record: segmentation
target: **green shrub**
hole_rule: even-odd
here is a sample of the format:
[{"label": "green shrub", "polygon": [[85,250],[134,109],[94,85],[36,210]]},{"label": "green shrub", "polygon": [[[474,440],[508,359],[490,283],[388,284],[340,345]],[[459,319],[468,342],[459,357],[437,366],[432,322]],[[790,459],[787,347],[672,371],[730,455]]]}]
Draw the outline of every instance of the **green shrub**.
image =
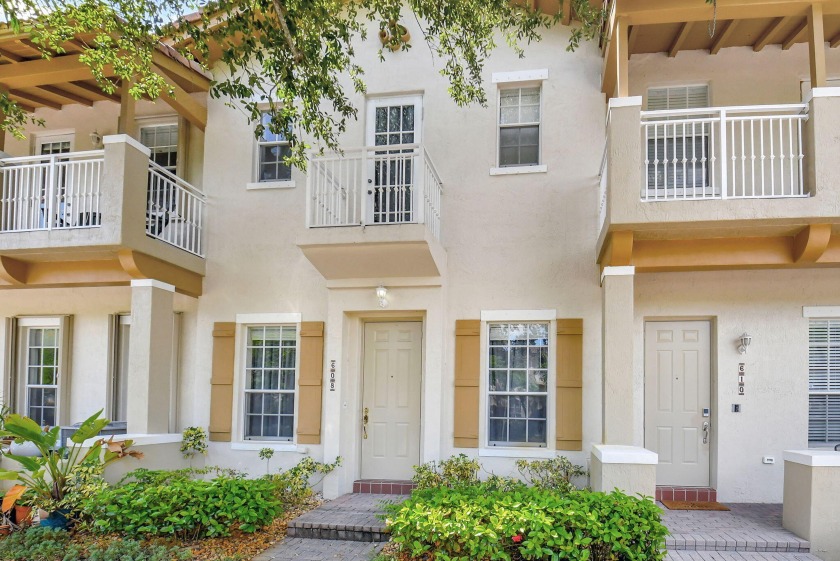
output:
[{"label": "green shrub", "polygon": [[95,545],[87,549],[76,543],[71,543],[71,534],[65,531],[49,529],[34,528],[21,532],[17,532],[0,541],[0,559],[7,561],[122,561],[128,559],[132,561],[169,561],[191,559],[191,554],[188,549],[159,546],[145,546],[133,540],[114,540],[106,546]]},{"label": "green shrub", "polygon": [[267,476],[267,480],[271,481],[276,487],[278,497],[282,504],[288,507],[303,504],[312,496],[312,488],[318,481],[313,482],[313,478],[317,473],[322,478],[340,466],[342,461],[340,457],[336,458],[335,462],[327,464],[315,461],[311,457],[306,457],[293,467],[285,471]]},{"label": "green shrub", "polygon": [[253,480],[235,477],[219,476],[209,480],[194,480],[188,475],[193,471],[159,472],[144,470],[134,476],[136,480],[105,490],[84,502],[83,513],[93,530],[104,533],[118,533],[131,537],[161,535],[172,535],[182,538],[195,538],[228,535],[233,525],[245,532],[254,532],[258,527],[268,524],[283,512],[274,482],[264,479]]},{"label": "green shrub", "polygon": [[481,466],[477,460],[470,458],[463,453],[438,462],[430,462],[414,467],[415,474],[412,479],[418,489],[428,489],[442,487],[457,487],[478,484],[478,472]]},{"label": "green shrub", "polygon": [[663,559],[664,538],[667,531],[660,521],[660,511],[652,501],[633,498],[618,492],[608,494],[583,491],[560,493],[550,490],[524,487],[511,492],[495,490],[483,484],[468,487],[416,490],[406,502],[388,507],[388,523],[393,541],[402,552],[416,558],[447,560],[551,560],[566,559],[574,561],[655,561]]},{"label": "green shrub", "polygon": [[563,493],[567,493],[576,489],[573,479],[587,476],[587,471],[582,467],[574,464],[563,456],[549,459],[528,461],[523,459],[517,460],[516,465],[525,481],[532,486],[541,489],[548,489]]}]

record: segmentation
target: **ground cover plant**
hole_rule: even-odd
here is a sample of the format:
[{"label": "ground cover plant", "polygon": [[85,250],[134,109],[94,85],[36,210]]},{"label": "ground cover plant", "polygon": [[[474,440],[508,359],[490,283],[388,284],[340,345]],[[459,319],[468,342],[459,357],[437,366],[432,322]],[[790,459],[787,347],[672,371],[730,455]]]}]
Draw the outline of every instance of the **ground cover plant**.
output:
[{"label": "ground cover plant", "polygon": [[666,528],[660,523],[660,512],[653,501],[629,496],[617,491],[607,494],[576,488],[574,482],[587,473],[564,458],[516,462],[523,479],[491,475],[483,481],[479,481],[480,464],[464,454],[441,462],[417,467],[415,477],[418,488],[404,504],[387,506],[387,521],[393,541],[382,559],[462,561],[502,560],[657,561],[662,559]]}]

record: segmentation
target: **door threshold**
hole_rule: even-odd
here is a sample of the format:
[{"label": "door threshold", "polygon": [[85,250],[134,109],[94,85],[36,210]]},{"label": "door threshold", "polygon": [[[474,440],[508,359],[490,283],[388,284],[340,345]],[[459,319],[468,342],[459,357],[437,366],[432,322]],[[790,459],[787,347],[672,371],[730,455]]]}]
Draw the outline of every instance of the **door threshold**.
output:
[{"label": "door threshold", "polygon": [[717,494],[716,489],[709,487],[670,486],[669,486],[656,486],[655,497],[656,501],[668,500],[673,501],[688,501],[711,502],[717,502]]}]

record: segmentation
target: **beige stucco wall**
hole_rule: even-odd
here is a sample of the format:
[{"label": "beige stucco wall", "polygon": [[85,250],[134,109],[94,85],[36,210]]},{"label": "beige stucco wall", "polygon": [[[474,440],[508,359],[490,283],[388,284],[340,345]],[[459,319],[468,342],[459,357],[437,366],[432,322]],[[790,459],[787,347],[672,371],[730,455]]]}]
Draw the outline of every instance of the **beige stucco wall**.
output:
[{"label": "beige stucco wall", "polygon": [[840,561],[840,535],[837,531],[837,523],[840,518],[840,503],[837,499],[840,494],[840,466],[813,466],[785,460],[783,526],[811,543],[811,553],[826,561]]},{"label": "beige stucco wall", "polygon": [[656,484],[656,466],[641,464],[619,464],[603,463],[598,458],[593,456],[590,465],[590,478],[592,491],[610,493],[617,489],[630,496],[654,497]]},{"label": "beige stucco wall", "polygon": [[[808,319],[803,317],[802,306],[837,305],[840,271],[825,270],[752,271],[640,274],[635,279],[636,306],[634,376],[635,432],[637,445],[644,446],[644,320],[649,319],[711,319],[713,324],[712,348],[712,484],[718,491],[718,499],[725,502],[781,502],[783,485],[782,450],[807,448],[808,402]],[[753,336],[752,343],[745,356],[737,352],[738,339],[744,331]],[[739,362],[745,362],[745,396],[738,397],[737,371]],[[762,464],[762,456],[774,456],[775,465]],[[732,413],[732,403],[742,405],[742,413]]]}]

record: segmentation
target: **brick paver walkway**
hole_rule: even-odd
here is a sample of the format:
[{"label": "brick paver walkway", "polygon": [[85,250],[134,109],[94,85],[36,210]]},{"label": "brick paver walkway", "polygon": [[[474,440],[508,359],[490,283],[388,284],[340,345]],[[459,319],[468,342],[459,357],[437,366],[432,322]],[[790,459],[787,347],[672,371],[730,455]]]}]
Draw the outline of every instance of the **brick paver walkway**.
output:
[{"label": "brick paver walkway", "polygon": [[253,560],[254,561],[320,561],[325,560],[348,561],[368,561],[375,556],[384,544],[366,542],[297,538],[288,537]]}]

